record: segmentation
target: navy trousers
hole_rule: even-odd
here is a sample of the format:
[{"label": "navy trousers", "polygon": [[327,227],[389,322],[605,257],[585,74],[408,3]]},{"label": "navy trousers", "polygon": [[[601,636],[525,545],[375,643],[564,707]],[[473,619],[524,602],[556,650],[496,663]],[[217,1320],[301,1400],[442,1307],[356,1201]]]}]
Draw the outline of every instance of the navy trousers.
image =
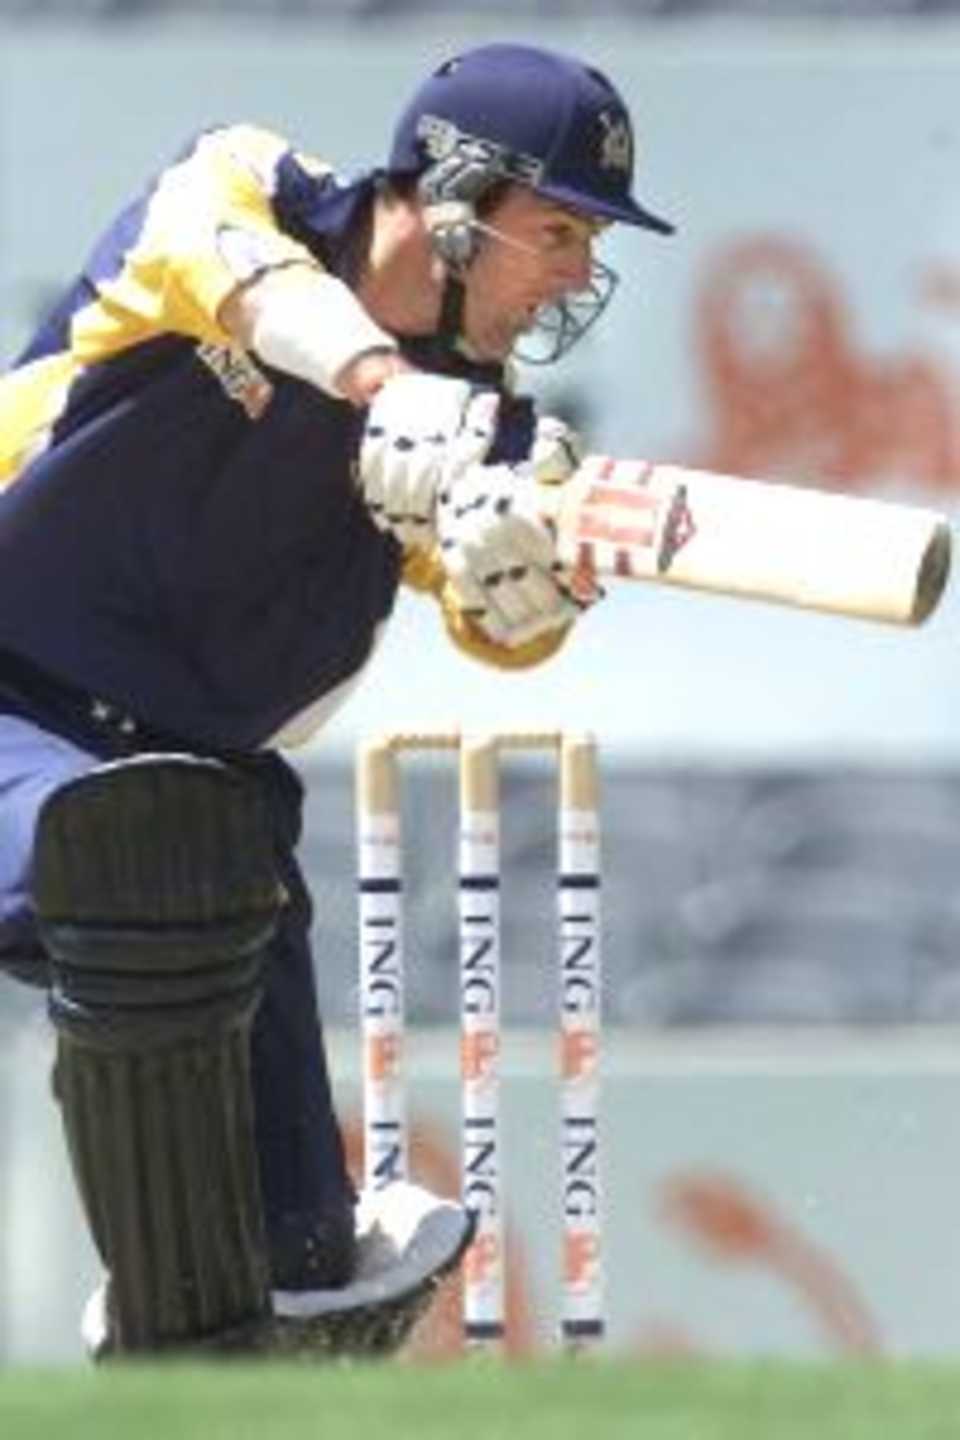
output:
[{"label": "navy trousers", "polygon": [[[264,995],[254,1025],[252,1044],[253,1096],[265,1217],[273,1254],[294,1255],[301,1231],[321,1232],[346,1243],[352,1235],[353,1190],[346,1169],[343,1144],[333,1105],[317,1001],[309,934],[312,916],[311,901],[295,853],[301,830],[302,786],[294,771],[276,753],[266,751],[238,758],[237,763],[264,787],[271,804],[279,875],[290,897],[272,943],[266,968]],[[46,960],[36,935],[31,902],[31,864],[36,817],[44,800],[56,787],[115,755],[109,746],[86,745],[82,733],[72,740],[21,715],[0,713],[0,967],[18,979],[42,987],[46,982]]]}]

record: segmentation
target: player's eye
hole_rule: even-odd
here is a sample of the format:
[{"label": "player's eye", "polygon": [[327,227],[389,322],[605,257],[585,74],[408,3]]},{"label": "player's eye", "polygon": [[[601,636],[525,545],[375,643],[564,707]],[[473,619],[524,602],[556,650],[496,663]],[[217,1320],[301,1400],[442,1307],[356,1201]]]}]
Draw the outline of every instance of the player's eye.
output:
[{"label": "player's eye", "polygon": [[553,251],[557,251],[579,247],[583,245],[589,245],[592,237],[581,233],[577,228],[564,222],[554,222],[545,227],[544,242],[547,248]]}]

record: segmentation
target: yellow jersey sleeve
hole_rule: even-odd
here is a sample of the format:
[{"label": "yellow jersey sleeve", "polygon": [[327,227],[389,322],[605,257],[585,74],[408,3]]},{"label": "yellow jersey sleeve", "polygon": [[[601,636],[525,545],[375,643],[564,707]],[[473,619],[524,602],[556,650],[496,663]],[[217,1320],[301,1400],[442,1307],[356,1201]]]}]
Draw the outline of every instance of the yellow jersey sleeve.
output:
[{"label": "yellow jersey sleeve", "polygon": [[279,227],[272,210],[283,163],[293,159],[297,168],[322,181],[331,168],[293,151],[286,139],[254,126],[236,125],[204,133],[106,230],[72,289],[70,310],[48,347],[33,352],[0,379],[0,488],[12,482],[31,460],[45,451],[72,398],[97,366],[168,335],[230,350],[232,341],[218,318],[223,302],[237,287],[269,269],[291,265],[320,266],[310,250]]},{"label": "yellow jersey sleeve", "polygon": [[162,333],[178,333],[215,344],[231,343],[217,316],[224,301],[235,288],[270,268],[299,263],[318,265],[310,250],[278,228],[270,208],[278,163],[290,150],[289,142],[272,133],[250,125],[237,125],[203,134],[184,157],[161,172],[144,208],[139,229],[115,275],[95,279],[98,302],[75,316],[71,349],[80,364]]}]

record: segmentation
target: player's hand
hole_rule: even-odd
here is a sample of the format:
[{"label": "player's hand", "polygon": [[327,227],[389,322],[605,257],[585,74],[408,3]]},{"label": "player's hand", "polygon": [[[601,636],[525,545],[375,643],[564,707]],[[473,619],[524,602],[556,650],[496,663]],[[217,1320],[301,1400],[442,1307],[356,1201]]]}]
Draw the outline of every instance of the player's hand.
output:
[{"label": "player's hand", "polygon": [[474,465],[438,495],[437,526],[444,566],[465,613],[493,640],[512,649],[550,631],[566,627],[600,595],[597,591],[582,592],[569,569],[558,560],[553,525],[541,515],[536,486],[563,483],[577,470],[581,452],[579,437],[559,420],[544,416],[538,422],[529,460],[512,465]]},{"label": "player's hand", "polygon": [[438,493],[455,485],[459,477],[486,456],[494,440],[500,399],[494,390],[480,390],[465,381],[413,372],[387,380],[370,406],[362,439],[357,469],[359,485],[376,527],[393,534],[404,547],[427,547],[436,541],[436,506]]}]

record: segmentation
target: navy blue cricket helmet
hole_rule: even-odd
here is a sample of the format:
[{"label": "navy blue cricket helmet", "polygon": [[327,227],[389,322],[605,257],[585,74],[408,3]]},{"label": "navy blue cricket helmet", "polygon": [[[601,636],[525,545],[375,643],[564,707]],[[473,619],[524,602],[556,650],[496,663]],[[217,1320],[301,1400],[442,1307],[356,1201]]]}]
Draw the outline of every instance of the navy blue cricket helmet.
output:
[{"label": "navy blue cricket helmet", "polygon": [[634,140],[629,111],[616,89],[601,72],[565,55],[526,45],[496,42],[470,50],[441,64],[413,96],[396,125],[387,167],[391,174],[415,176],[443,163],[459,149],[472,146],[474,160],[483,160],[487,179],[508,179],[529,185],[539,195],[593,216],[671,235],[675,227],[640,204],[633,196]]}]

